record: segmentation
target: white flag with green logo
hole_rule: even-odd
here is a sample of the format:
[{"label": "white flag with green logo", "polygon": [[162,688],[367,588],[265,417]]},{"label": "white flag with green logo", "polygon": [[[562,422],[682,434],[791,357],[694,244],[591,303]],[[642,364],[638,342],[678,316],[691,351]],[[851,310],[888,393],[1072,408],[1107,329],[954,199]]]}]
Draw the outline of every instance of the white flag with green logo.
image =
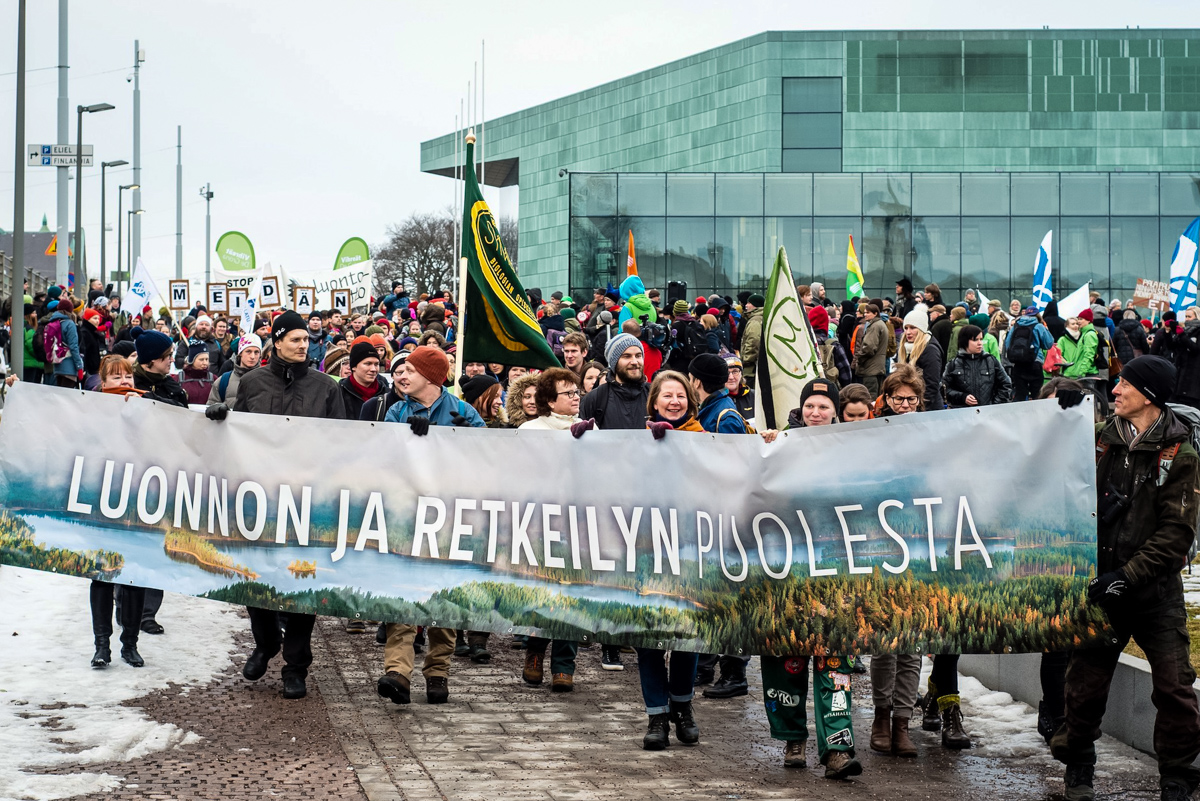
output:
[{"label": "white flag with green logo", "polygon": [[822,375],[814,337],[805,309],[798,299],[784,248],[779,247],[765,300],[762,335],[756,370],[755,424],[759,430],[784,428],[791,410],[799,407],[801,391],[807,382]]}]

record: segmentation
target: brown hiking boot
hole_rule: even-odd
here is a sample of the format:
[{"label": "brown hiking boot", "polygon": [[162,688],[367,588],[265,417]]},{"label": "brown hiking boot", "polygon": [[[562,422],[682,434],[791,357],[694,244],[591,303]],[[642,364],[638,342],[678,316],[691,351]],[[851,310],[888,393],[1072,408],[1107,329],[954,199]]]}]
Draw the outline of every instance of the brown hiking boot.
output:
[{"label": "brown hiking boot", "polygon": [[543,668],[544,654],[533,651],[527,651],[523,672],[523,678],[525,682],[531,685],[540,685],[543,681]]},{"label": "brown hiking boot", "polygon": [[894,717],[892,721],[891,736],[892,751],[895,756],[907,758],[915,758],[918,754],[917,750],[909,735],[909,718]]},{"label": "brown hiking boot", "polygon": [[805,768],[807,765],[805,750],[806,740],[791,740],[786,742],[784,756],[784,766],[787,768]]},{"label": "brown hiking boot", "polygon": [[972,747],[971,741],[964,728],[960,703],[949,703],[942,712],[942,744],[945,748],[955,750],[968,749]]},{"label": "brown hiking boot", "polygon": [[555,673],[552,675],[551,692],[562,693],[573,692],[573,675],[564,673]]},{"label": "brown hiking boot", "polygon": [[872,727],[870,739],[870,748],[875,751],[888,754],[892,753],[892,733],[891,710],[887,708],[876,708],[874,721]]},{"label": "brown hiking boot", "polygon": [[851,776],[856,776],[862,774],[862,765],[848,751],[830,751],[826,759],[824,778],[834,780],[845,779]]}]

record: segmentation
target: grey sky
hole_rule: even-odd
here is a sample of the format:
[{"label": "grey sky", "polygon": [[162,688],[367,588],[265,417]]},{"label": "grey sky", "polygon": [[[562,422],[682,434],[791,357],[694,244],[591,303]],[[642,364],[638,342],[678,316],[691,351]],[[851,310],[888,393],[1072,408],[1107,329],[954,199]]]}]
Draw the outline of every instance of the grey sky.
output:
[{"label": "grey sky", "polygon": [[[175,185],[175,125],[184,125],[184,276],[203,279],[205,209],[197,188],[213,183],[213,236],[234,228],[250,236],[260,263],[282,264],[297,278],[331,267],[339,244],[352,235],[381,243],[386,226],[414,212],[449,206],[452,182],[419,172],[419,142],[450,131],[483,39],[487,38],[487,116],[500,116],[762,31],[785,29],[1068,28],[1179,27],[1194,19],[1194,0],[1054,2],[1023,0],[998,4],[867,0],[856,4],[712,3],[612,0],[602,6],[564,3],[255,2],[204,0],[176,3],[74,0],[70,6],[71,143],[76,105],[110,102],[118,109],[86,118],[84,141],[96,145],[97,160],[131,159],[133,39],[139,38],[148,55],[142,70],[143,256],[155,276],[164,279],[174,273]],[[26,139],[30,144],[55,142],[56,71],[57,55],[57,2],[29,2],[29,70],[28,93]],[[0,228],[12,228],[16,0],[5,0],[0,6],[0,201]],[[26,230],[39,227],[44,212],[55,227],[54,169],[38,167],[26,170]],[[92,272],[99,269],[99,166],[84,172],[84,218]],[[109,171],[110,256],[116,253],[116,184],[130,182],[129,167]],[[500,214],[516,214],[516,198],[489,189],[489,200]]]}]

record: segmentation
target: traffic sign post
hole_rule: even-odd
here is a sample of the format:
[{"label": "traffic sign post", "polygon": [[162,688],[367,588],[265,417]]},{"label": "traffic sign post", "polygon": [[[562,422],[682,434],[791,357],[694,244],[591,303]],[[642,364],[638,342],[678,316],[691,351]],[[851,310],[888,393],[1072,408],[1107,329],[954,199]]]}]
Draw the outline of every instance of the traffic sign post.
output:
[{"label": "traffic sign post", "polygon": [[[77,166],[78,154],[76,145],[38,144],[28,145],[28,166],[45,166],[60,167]],[[82,145],[83,167],[92,166],[94,151],[92,145]]]}]

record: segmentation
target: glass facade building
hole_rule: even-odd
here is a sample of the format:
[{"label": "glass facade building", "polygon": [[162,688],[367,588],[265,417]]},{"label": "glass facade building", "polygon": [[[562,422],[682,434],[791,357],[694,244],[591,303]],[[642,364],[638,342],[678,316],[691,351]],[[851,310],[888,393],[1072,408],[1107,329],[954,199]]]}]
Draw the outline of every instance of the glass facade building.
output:
[{"label": "glass facade building", "polygon": [[[1029,299],[1034,255],[1047,230],[1053,230],[1056,294],[1089,281],[1106,296],[1127,296],[1138,278],[1163,278],[1175,243],[1186,224],[1200,213],[1200,30],[767,32],[485,123],[486,183],[519,186],[520,273],[527,286],[583,292],[623,277],[627,229],[635,234],[639,267],[649,286],[686,280],[690,295],[763,288],[778,245],[785,245],[796,281],[823,280],[832,298],[843,294],[847,240],[853,235],[870,294],[893,291],[895,278],[908,275],[916,286],[936,281],[952,299],[970,286],[992,297]],[[444,176],[453,172],[453,134],[422,143],[422,170]]]}]

